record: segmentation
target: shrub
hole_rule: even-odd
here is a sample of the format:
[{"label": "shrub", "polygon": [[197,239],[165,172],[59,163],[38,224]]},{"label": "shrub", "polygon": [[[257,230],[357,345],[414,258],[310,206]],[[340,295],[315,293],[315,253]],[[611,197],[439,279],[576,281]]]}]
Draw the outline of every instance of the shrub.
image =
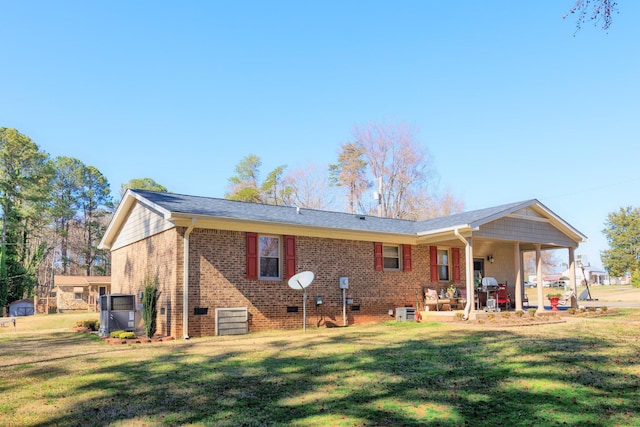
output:
[{"label": "shrub", "polygon": [[145,286],[142,300],[143,310],[143,318],[145,326],[145,333],[148,338],[152,338],[157,329],[156,319],[157,315],[157,303],[160,293],[157,288],[157,277],[155,280],[148,278],[145,281]]},{"label": "shrub", "polygon": [[116,330],[118,331],[112,331],[109,336],[112,338],[125,339],[131,339],[135,338],[135,333],[121,330]]},{"label": "shrub", "polygon": [[602,312],[607,312],[608,309],[607,306],[603,306],[600,308]]},{"label": "shrub", "polygon": [[567,313],[571,315],[572,315],[576,314],[577,310],[574,308],[569,308],[568,310],[567,308]]},{"label": "shrub", "polygon": [[522,310],[517,310],[516,312],[515,310],[515,315],[520,318],[523,317],[524,313],[524,311]]},{"label": "shrub", "polygon": [[502,313],[501,316],[502,317],[506,319],[510,318],[511,314],[510,312],[506,312],[506,311]]},{"label": "shrub", "polygon": [[88,329],[92,331],[97,331],[99,328],[99,321],[95,319],[88,319],[86,320],[80,320],[76,322],[76,327],[83,327]]},{"label": "shrub", "polygon": [[527,311],[530,317],[534,317],[537,310],[536,308],[528,308]]},{"label": "shrub", "polygon": [[462,319],[463,321],[464,314],[460,312],[459,312],[455,313],[455,315],[456,319],[461,321]]}]

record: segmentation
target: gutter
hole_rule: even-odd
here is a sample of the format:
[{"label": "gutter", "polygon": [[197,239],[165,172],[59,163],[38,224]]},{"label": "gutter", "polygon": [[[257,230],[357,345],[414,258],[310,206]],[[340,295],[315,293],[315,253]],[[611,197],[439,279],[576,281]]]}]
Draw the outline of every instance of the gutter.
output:
[{"label": "gutter", "polygon": [[189,303],[189,237],[196,224],[196,218],[192,217],[190,225],[185,232],[184,237],[183,272],[183,336],[185,340],[189,339],[188,329]]},{"label": "gutter", "polygon": [[[467,240],[459,233],[459,229],[455,227],[454,232],[455,236],[465,244],[465,257],[467,264],[465,270],[466,291],[467,299],[464,311],[463,318],[464,320],[468,320],[470,311],[473,303],[473,298],[472,298],[474,290],[473,287],[473,281],[471,269],[469,267],[469,261],[472,255],[471,246]],[[471,261],[472,265],[473,267],[473,261]]]}]

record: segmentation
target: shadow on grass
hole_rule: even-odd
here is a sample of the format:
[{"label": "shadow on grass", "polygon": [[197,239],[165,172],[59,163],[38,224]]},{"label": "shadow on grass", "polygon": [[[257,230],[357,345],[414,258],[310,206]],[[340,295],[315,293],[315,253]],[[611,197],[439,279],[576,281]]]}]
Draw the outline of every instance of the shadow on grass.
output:
[{"label": "shadow on grass", "polygon": [[[252,335],[226,342],[213,338],[174,345],[171,351],[140,361],[119,360],[105,367],[95,366],[92,379],[70,392],[79,399],[70,411],[56,415],[38,426],[104,425],[116,422],[120,425],[182,425],[186,424],[223,426],[280,425],[378,425],[382,426],[443,425],[499,425],[522,426],[554,424],[628,425],[638,421],[638,370],[626,370],[624,375],[599,353],[614,344],[584,336],[571,338],[550,336],[547,340],[512,330],[449,330],[445,332],[423,325],[409,327],[399,324],[374,333],[355,328],[335,335],[311,335],[301,340],[288,340],[280,336],[252,346]],[[620,366],[639,366],[637,352],[627,355],[622,348],[613,350],[620,355]],[[85,355],[113,351],[110,345],[92,344]],[[67,346],[61,335],[46,343],[51,346]],[[23,375],[40,375],[39,370],[35,369]],[[229,344],[229,351],[220,348]]]}]

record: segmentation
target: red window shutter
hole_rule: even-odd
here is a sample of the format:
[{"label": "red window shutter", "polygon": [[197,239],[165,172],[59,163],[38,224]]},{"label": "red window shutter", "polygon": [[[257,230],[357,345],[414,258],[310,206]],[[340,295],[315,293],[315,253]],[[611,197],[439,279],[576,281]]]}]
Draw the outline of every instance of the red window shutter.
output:
[{"label": "red window shutter", "polygon": [[437,246],[430,246],[430,264],[431,282],[433,283],[437,283],[438,281],[437,260]]},{"label": "red window shutter", "polygon": [[375,271],[383,271],[383,246],[381,242],[374,242],[374,267]]},{"label": "red window shutter", "polygon": [[403,270],[406,271],[411,271],[412,269],[411,252],[411,245],[407,244],[403,244]]},{"label": "red window shutter", "polygon": [[452,252],[453,272],[453,278],[454,282],[460,282],[460,249],[458,248],[452,248]]},{"label": "red window shutter", "polygon": [[258,240],[257,233],[247,232],[246,235],[246,279],[258,279]]},{"label": "red window shutter", "polygon": [[296,241],[295,236],[284,236],[285,246],[285,279],[288,279],[294,275],[296,271],[296,255],[295,251],[296,247]]}]

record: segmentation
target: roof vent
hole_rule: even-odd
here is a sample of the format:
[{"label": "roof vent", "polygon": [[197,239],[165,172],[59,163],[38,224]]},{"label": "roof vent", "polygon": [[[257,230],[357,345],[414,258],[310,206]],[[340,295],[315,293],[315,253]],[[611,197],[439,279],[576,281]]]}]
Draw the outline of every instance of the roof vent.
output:
[{"label": "roof vent", "polygon": [[358,215],[357,218],[361,220],[365,220],[367,218],[363,215]]},{"label": "roof vent", "polygon": [[298,214],[302,213],[300,211],[300,207],[296,206],[296,213]]}]

